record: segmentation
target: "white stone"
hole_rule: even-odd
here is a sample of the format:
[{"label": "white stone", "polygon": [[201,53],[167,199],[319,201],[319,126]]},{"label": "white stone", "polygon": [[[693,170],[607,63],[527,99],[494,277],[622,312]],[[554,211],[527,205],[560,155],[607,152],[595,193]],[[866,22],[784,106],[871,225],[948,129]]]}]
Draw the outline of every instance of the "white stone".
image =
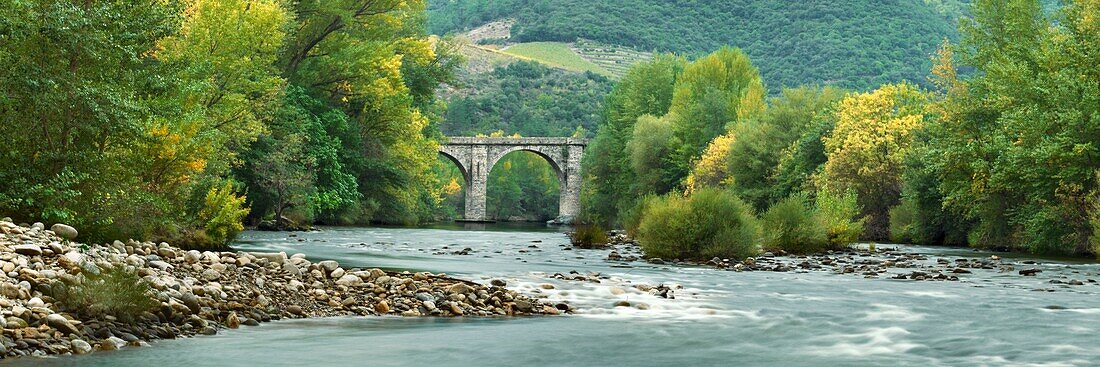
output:
[{"label": "white stone", "polygon": [[338,279],[335,283],[336,285],[353,286],[358,285],[362,283],[362,279],[355,275],[347,274]]}]

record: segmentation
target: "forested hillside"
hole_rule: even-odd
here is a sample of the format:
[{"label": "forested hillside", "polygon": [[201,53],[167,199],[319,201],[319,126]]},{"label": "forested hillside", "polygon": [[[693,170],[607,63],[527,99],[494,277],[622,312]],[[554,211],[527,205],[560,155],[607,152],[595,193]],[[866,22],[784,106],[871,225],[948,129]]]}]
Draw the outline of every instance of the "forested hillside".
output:
[{"label": "forested hillside", "polygon": [[942,39],[957,39],[956,19],[967,11],[968,0],[927,0],[891,1],[865,0],[751,1],[557,0],[440,0],[429,2],[430,31],[439,34],[463,31],[497,19],[512,18],[516,21],[511,32],[511,42],[556,41],[571,42],[581,38],[642,49],[697,55],[728,45],[742,48],[758,65],[770,91],[776,92],[786,85],[821,84],[863,90],[885,83],[904,80],[925,84],[931,56]]},{"label": "forested hillside", "polygon": [[591,73],[573,73],[552,69],[533,62],[523,61],[500,67],[489,73],[464,77],[462,93],[450,97],[442,129],[444,134],[450,136],[470,136],[489,133],[501,130],[509,134],[517,133],[526,136],[570,136],[579,128],[594,132],[604,96],[610,91],[612,84],[606,77]]}]

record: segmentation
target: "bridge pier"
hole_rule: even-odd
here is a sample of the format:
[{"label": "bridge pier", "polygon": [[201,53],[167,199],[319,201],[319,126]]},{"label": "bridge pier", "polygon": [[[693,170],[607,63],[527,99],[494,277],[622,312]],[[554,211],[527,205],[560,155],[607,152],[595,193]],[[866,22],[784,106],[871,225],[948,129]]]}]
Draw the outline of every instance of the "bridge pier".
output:
[{"label": "bridge pier", "polygon": [[516,151],[529,151],[546,159],[558,176],[560,189],[559,210],[557,222],[571,223],[579,213],[580,189],[582,179],[581,160],[587,143],[587,139],[537,137],[525,138],[451,137],[440,146],[439,153],[453,161],[463,173],[466,191],[464,217],[464,221],[488,221],[486,210],[486,189],[489,173],[498,161],[509,153]]}]

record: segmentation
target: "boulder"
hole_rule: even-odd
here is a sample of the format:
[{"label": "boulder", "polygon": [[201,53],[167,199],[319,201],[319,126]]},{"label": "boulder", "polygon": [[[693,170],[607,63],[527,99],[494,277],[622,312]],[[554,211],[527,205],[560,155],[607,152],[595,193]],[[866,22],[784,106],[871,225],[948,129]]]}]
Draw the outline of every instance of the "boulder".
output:
[{"label": "boulder", "polygon": [[76,239],[78,235],[78,231],[74,227],[61,223],[57,223],[51,226],[51,230],[60,237],[71,241]]},{"label": "boulder", "polygon": [[236,312],[230,312],[229,316],[226,319],[226,326],[231,329],[237,329],[241,325],[241,321],[238,316]]},{"label": "boulder", "polygon": [[335,281],[336,286],[337,285],[350,286],[354,286],[362,284],[362,279],[357,276],[349,274],[347,274]]},{"label": "boulder", "polygon": [[35,244],[21,244],[19,245],[11,246],[15,253],[31,256],[37,256],[42,254],[42,250],[41,247]]},{"label": "boulder", "polygon": [[80,339],[73,339],[71,342],[71,348],[74,354],[80,355],[90,353],[92,350],[92,346],[84,340]]},{"label": "boulder", "polygon": [[326,273],[330,273],[334,271],[340,267],[338,262],[330,260],[324,260],[326,261],[321,261],[316,264],[323,269]]},{"label": "boulder", "polygon": [[392,310],[386,301],[381,301],[375,305],[375,311],[379,313],[380,314],[386,314],[388,313]]},{"label": "boulder", "polygon": [[281,265],[286,262],[288,258],[286,252],[280,252],[276,253],[249,253],[253,256],[259,259],[265,259],[270,262]]},{"label": "boulder", "polygon": [[458,294],[464,294],[462,295],[468,294],[474,291],[474,289],[468,285],[460,282],[461,283],[456,283],[448,287],[447,289],[449,293]]},{"label": "boulder", "polygon": [[76,334],[81,331],[73,325],[70,321],[63,316],[59,314],[51,314],[46,317],[46,322],[49,326],[66,334]]}]

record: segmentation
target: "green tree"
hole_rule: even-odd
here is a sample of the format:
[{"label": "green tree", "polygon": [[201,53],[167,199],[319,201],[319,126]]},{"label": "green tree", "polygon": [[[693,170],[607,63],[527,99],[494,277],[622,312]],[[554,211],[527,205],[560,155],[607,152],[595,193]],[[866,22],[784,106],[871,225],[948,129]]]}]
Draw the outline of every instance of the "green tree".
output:
[{"label": "green tree", "polygon": [[633,134],[635,122],[643,115],[662,116],[667,113],[671,103],[676,81],[687,63],[684,58],[665,54],[655,56],[652,61],[639,63],[631,67],[607,97],[599,130],[586,153],[583,163],[585,177],[582,201],[583,213],[590,222],[612,224],[619,222],[619,214],[634,207],[636,196],[631,195],[634,179],[629,154],[626,147]]},{"label": "green tree", "polygon": [[974,1],[973,19],[963,22],[958,58],[963,65],[977,69],[977,75],[969,79],[958,78],[950,58],[940,62],[936,73],[941,99],[936,105],[937,122],[932,127],[936,142],[932,147],[933,167],[940,174],[944,206],[976,221],[969,241],[976,246],[1007,248],[1017,246],[1035,252],[1084,253],[1091,251],[1088,196],[1098,187],[1095,175],[1100,134],[1096,120],[1100,105],[1100,86],[1090,81],[1098,78],[1096,50],[1100,50],[1096,21],[1100,8],[1094,0],[1070,1],[1054,21],[1047,19],[1038,1],[982,1]]},{"label": "green tree", "polygon": [[672,190],[677,184],[676,178],[670,175],[666,161],[675,147],[670,144],[672,136],[672,129],[667,119],[646,115],[639,118],[634,127],[633,135],[626,147],[630,160],[630,167],[635,176],[632,192],[643,194],[651,193],[658,194],[664,194]]},{"label": "green tree", "polygon": [[149,101],[165,97],[163,69],[150,55],[158,40],[179,31],[178,9],[159,1],[138,0],[129,2],[48,0],[6,2],[0,11],[0,58],[6,66],[0,72],[0,132],[6,139],[0,150],[0,210],[20,219],[73,223],[90,242],[117,236],[145,237],[161,224],[172,223],[180,211],[172,205],[182,201],[178,184],[189,182],[187,176],[150,177],[154,171],[149,153],[159,146],[146,128],[159,112],[150,108]]},{"label": "green tree", "polygon": [[777,190],[777,172],[783,152],[797,142],[822,114],[831,113],[831,109],[844,95],[840,90],[828,87],[822,88],[803,87],[795,89],[785,89],[780,96],[772,98],[766,111],[758,116],[735,126],[731,135],[736,137],[729,148],[725,163],[735,184],[732,187],[735,193],[759,210],[763,210],[772,204],[787,197],[791,192],[784,190]]},{"label": "green tree", "polygon": [[733,127],[744,118],[751,117],[763,110],[765,90],[759,72],[740,49],[724,47],[719,50],[688,65],[677,82],[669,113],[677,146],[674,158],[671,162],[676,172],[675,177],[682,179],[687,176],[693,163],[703,152],[709,142]]}]

